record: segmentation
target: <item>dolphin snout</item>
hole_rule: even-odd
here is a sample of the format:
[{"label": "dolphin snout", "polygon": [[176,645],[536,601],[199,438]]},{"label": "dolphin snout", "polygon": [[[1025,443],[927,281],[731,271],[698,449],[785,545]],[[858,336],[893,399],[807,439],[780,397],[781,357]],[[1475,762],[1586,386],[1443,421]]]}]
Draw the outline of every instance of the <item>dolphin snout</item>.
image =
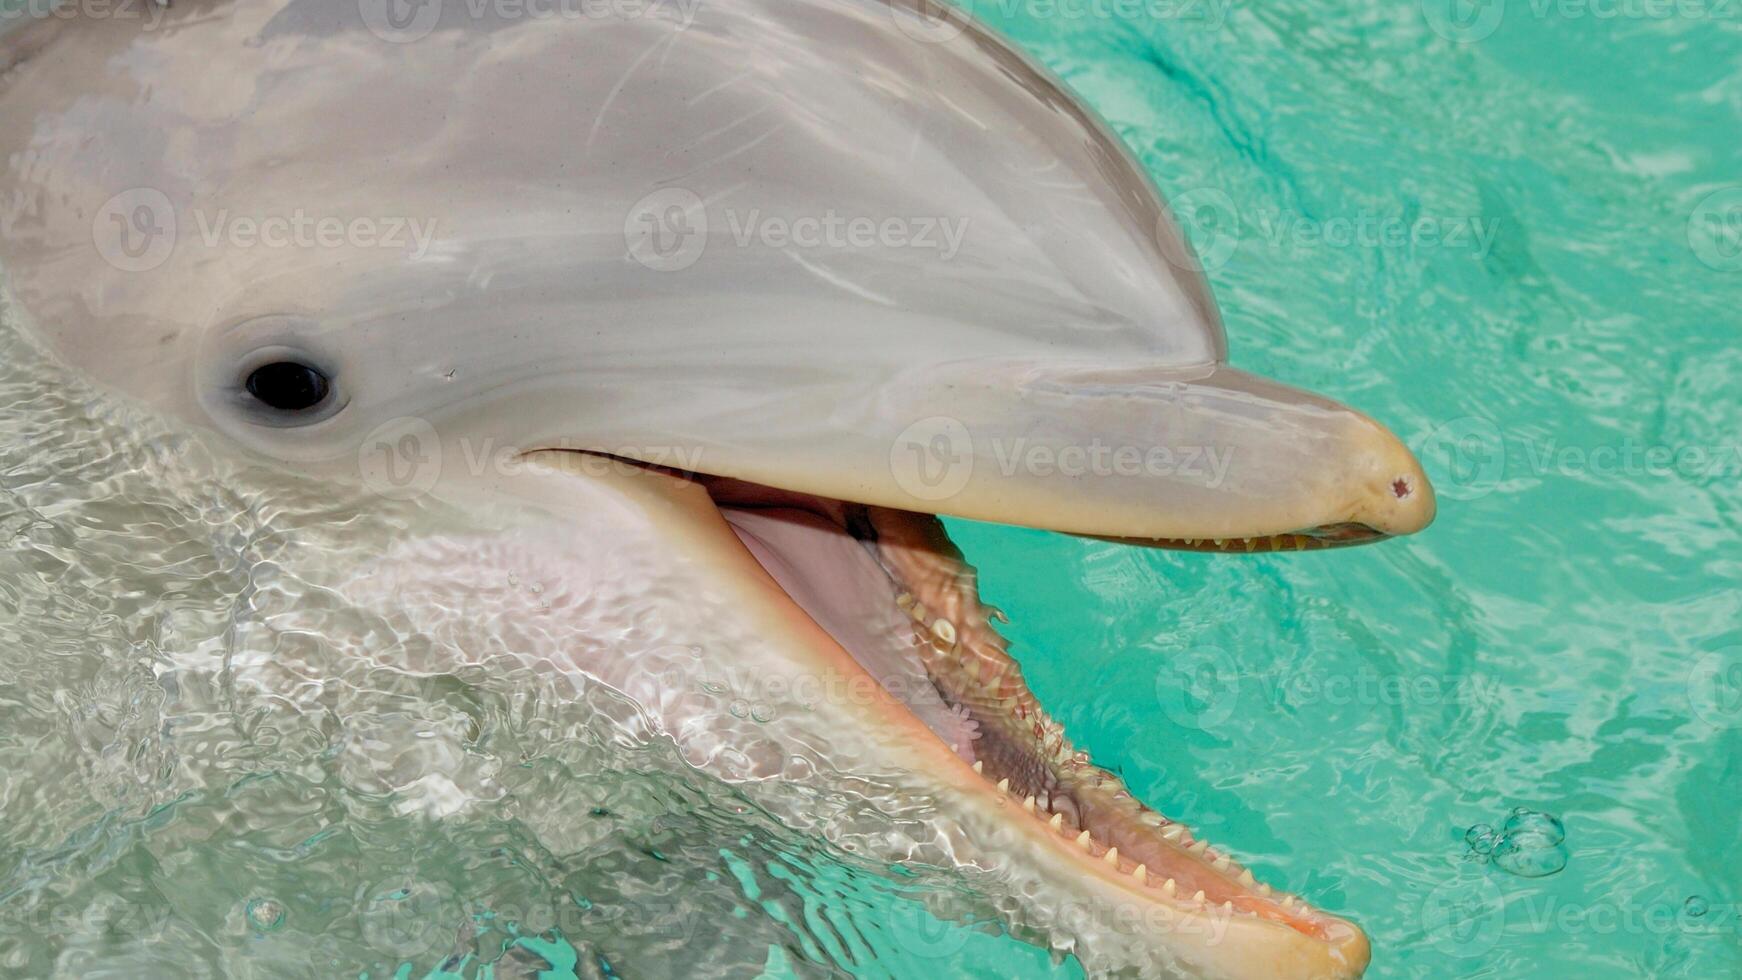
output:
[{"label": "dolphin snout", "polygon": [[1350,519],[1386,536],[1406,535],[1421,531],[1433,521],[1437,508],[1435,493],[1429,480],[1416,457],[1399,438],[1378,423],[1362,417],[1365,429],[1354,438],[1360,448],[1349,453],[1354,469],[1350,480],[1357,499]]}]

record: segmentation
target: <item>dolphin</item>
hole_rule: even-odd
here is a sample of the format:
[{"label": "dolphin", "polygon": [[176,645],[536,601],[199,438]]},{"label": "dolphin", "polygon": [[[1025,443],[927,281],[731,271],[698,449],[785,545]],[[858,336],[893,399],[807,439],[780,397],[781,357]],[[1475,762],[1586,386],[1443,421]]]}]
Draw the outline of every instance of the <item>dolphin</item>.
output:
[{"label": "dolphin", "polygon": [[[8,315],[78,376],[194,431],[223,457],[425,505],[369,567],[346,570],[351,596],[393,607],[421,629],[443,615],[515,637],[520,651],[624,692],[697,768],[729,781],[808,780],[925,802],[941,862],[991,871],[1009,888],[1012,924],[1080,956],[1092,972],[1191,977],[1354,977],[1366,968],[1369,943],[1353,923],[1268,887],[1177,819],[1157,813],[1076,750],[1032,694],[938,514],[1177,549],[1238,553],[1329,548],[1413,533],[1433,519],[1433,490],[1398,438],[1355,409],[1233,368],[1210,288],[1156,188],[1118,138],[1050,74],[970,18],[925,0],[730,0],[544,5],[488,0],[176,0],[173,5],[37,11],[0,34],[0,258]],[[722,669],[752,684],[771,711],[746,718],[692,680]],[[503,583],[544,581],[537,597]]]}]

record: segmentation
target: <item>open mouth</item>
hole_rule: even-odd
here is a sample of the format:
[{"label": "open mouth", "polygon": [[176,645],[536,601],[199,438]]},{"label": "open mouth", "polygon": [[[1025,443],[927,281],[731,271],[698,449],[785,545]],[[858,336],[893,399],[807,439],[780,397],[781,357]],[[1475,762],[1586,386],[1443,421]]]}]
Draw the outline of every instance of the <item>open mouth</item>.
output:
[{"label": "open mouth", "polygon": [[[1040,705],[992,622],[1002,615],[979,600],[975,573],[932,515],[863,505],[700,474],[683,474],[703,487],[742,543],[788,596],[961,760],[964,791],[997,793],[1007,798],[1009,819],[1031,821],[1031,834],[1070,855],[1084,874],[1098,876],[1131,894],[1170,906],[1182,915],[1223,915],[1265,920],[1364,958],[1365,939],[1352,925],[1255,880],[1253,874],[1185,826],[1137,801],[1116,775],[1091,764]],[[1360,532],[1332,529],[1323,537],[1297,536],[1333,545]],[[1205,547],[1246,551],[1243,540],[1204,541]],[[1281,538],[1254,539],[1253,548],[1293,544]]]}]

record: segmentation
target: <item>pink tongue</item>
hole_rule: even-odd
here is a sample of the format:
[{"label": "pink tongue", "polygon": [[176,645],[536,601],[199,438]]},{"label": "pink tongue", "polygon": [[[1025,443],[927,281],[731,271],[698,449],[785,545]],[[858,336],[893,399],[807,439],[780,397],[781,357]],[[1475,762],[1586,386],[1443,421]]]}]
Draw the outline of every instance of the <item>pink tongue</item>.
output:
[{"label": "pink tongue", "polygon": [[832,521],[804,510],[783,508],[741,509],[726,507],[721,512],[750,553],[801,608],[839,643],[900,702],[964,758],[972,762],[977,725],[946,704],[928,678],[916,652],[913,623],[893,602],[891,578],[867,548]]}]

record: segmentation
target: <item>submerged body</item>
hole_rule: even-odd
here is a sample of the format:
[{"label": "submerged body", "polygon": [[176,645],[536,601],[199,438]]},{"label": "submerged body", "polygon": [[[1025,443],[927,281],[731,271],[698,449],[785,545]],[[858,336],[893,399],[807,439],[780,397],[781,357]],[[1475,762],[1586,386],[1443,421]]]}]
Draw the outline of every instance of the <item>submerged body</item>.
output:
[{"label": "submerged body", "polygon": [[[974,24],[886,0],[746,0],[594,18],[517,19],[470,4],[428,5],[409,23],[339,0],[180,2],[157,23],[59,18],[20,26],[0,39],[0,262],[16,310],[58,356],[92,379],[202,430],[222,450],[396,495],[427,494],[473,517],[476,529],[413,528],[371,568],[345,570],[350,595],[399,610],[424,629],[486,609],[520,652],[599,679],[634,698],[697,766],[724,779],[807,779],[826,769],[934,803],[953,861],[996,869],[1024,901],[1019,923],[1100,969],[1192,976],[1351,976],[1366,965],[1365,938],[1350,924],[1270,890],[1074,752],[1022,683],[937,512],[1169,546],[1238,551],[1352,544],[1421,528],[1433,515],[1432,492],[1411,455],[1378,424],[1333,402],[1232,370],[1210,294],[1152,187],[1117,141],[1047,75]],[[751,681],[784,709],[774,721],[738,717],[692,681],[720,670]],[[500,585],[514,576],[561,584],[532,602]]]}]

